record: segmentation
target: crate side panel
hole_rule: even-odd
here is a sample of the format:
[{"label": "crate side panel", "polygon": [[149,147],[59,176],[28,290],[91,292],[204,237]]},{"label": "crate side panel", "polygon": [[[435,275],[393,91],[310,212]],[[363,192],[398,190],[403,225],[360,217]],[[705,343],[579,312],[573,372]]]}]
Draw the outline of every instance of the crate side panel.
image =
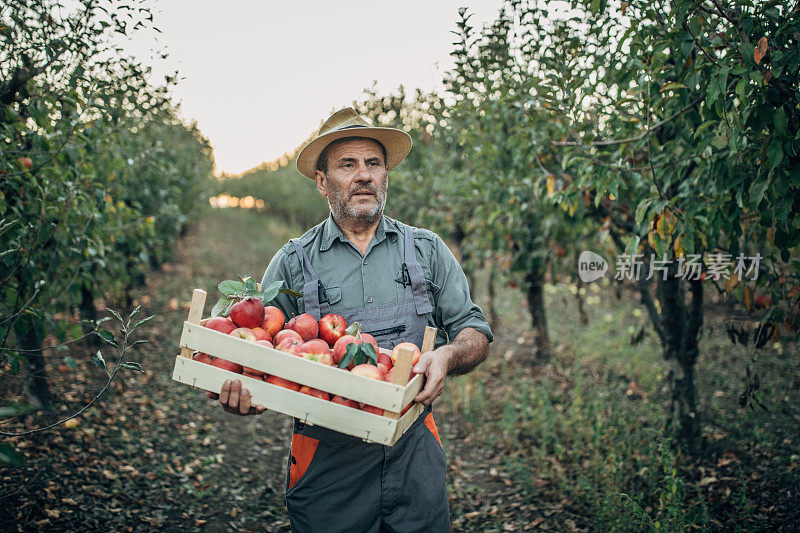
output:
[{"label": "crate side panel", "polygon": [[310,424],[323,426],[343,433],[381,444],[393,444],[393,438],[396,433],[397,422],[386,418],[280,387],[252,378],[217,368],[207,364],[178,356],[173,370],[173,380],[198,388],[218,393],[226,379],[238,379],[251,392],[251,403],[263,405],[271,410],[301,419]]}]

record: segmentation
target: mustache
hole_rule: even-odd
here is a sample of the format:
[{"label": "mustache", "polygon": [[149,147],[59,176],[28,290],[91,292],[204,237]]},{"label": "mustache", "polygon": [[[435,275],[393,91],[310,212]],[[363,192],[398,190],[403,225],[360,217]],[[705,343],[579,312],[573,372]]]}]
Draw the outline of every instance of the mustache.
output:
[{"label": "mustache", "polygon": [[350,196],[354,196],[354,195],[366,193],[371,194],[377,196],[377,191],[378,190],[369,188],[370,189],[360,189],[353,192],[352,192]]}]

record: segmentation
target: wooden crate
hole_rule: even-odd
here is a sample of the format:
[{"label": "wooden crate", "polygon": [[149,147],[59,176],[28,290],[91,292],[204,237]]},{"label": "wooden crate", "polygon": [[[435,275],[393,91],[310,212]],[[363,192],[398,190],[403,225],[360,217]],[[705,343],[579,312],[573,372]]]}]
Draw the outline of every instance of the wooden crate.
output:
[{"label": "wooden crate", "polygon": [[[413,351],[401,349],[393,373],[393,382],[389,383],[356,375],[339,368],[322,364],[260,345],[204,327],[205,319],[201,319],[206,296],[205,290],[194,289],[188,320],[184,323],[180,340],[181,354],[176,357],[172,380],[219,394],[225,379],[239,379],[250,392],[252,403],[300,419],[305,423],[324,427],[371,442],[393,446],[423,410],[423,405],[416,403],[401,417],[399,412],[412,401],[422,387],[423,375],[417,375],[409,381]],[[247,366],[288,380],[383,409],[383,416],[370,413],[274,385],[260,380],[225,370],[191,359],[194,351],[202,352]],[[435,328],[427,328],[421,352],[432,351],[436,332]]]}]

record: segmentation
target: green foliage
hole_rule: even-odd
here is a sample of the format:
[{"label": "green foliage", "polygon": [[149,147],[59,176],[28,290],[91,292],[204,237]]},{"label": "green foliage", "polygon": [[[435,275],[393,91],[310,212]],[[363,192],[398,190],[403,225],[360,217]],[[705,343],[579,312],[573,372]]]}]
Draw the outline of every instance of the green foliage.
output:
[{"label": "green foliage", "polygon": [[13,2],[0,8],[0,209],[0,347],[15,346],[24,336],[42,339],[52,323],[62,339],[69,329],[53,317],[71,313],[78,303],[94,297],[118,299],[128,287],[142,282],[145,272],[169,258],[176,238],[184,231],[196,208],[206,202],[212,187],[211,172],[213,164],[211,149],[194,124],[182,124],[167,96],[167,86],[155,87],[148,83],[149,69],[121,55],[121,51],[107,44],[112,33],[128,34],[138,27],[151,25],[152,15],[146,8],[137,10],[112,2],[84,2],[68,8],[49,0]]}]

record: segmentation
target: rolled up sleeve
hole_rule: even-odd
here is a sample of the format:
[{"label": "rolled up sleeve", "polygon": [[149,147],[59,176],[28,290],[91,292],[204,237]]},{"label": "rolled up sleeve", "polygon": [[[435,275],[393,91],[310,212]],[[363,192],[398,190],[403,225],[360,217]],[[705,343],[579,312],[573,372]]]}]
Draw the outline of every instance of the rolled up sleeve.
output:
[{"label": "rolled up sleeve", "polygon": [[451,342],[462,329],[470,327],[484,334],[489,342],[493,342],[493,334],[481,308],[471,300],[468,283],[462,268],[442,239],[437,236],[434,240],[430,265],[432,277],[434,302],[434,315],[436,324],[445,330]]}]

